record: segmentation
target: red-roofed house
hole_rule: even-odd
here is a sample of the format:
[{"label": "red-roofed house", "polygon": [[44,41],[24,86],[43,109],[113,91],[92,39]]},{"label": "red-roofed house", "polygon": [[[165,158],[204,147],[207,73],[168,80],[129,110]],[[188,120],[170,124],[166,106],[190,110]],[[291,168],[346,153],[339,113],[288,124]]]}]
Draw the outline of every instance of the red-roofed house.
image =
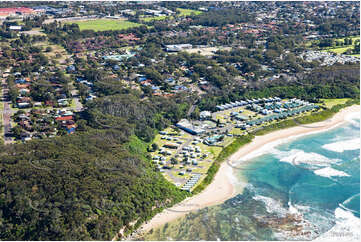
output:
[{"label": "red-roofed house", "polygon": [[12,16],[17,14],[26,15],[30,15],[35,13],[36,11],[33,10],[33,9],[25,7],[16,7],[12,8],[0,8],[0,17],[5,18],[9,16]]},{"label": "red-roofed house", "polygon": [[56,120],[57,121],[66,121],[74,119],[73,118],[73,116],[65,116],[61,117],[57,117]]}]

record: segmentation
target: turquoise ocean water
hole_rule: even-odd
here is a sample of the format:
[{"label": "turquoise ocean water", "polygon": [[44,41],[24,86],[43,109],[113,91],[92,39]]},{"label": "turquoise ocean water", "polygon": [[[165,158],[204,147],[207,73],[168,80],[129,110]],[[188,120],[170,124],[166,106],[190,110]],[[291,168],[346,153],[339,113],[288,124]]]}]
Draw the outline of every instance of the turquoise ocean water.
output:
[{"label": "turquoise ocean water", "polygon": [[357,115],[348,122],[333,129],[323,132],[300,137],[274,147],[268,147],[266,151],[254,158],[240,169],[235,169],[235,177],[245,176],[249,182],[242,193],[220,205],[204,209],[188,215],[181,220],[162,228],[157,239],[196,240],[309,240],[324,238],[359,239],[360,210],[360,119]]},{"label": "turquoise ocean water", "polygon": [[[252,200],[263,202],[268,213],[277,215],[282,218],[292,215],[297,218],[302,222],[294,221],[289,231],[281,226],[273,226],[274,217],[269,224],[271,225],[274,239],[314,239],[318,237],[323,238],[359,238],[359,229],[355,226],[360,224],[360,119],[351,119],[348,123],[328,131],[301,137],[293,141],[271,148],[263,155],[254,158],[245,169],[236,173],[246,176],[248,181],[247,191],[252,194]],[[299,232],[295,232],[297,227],[301,228]]]}]

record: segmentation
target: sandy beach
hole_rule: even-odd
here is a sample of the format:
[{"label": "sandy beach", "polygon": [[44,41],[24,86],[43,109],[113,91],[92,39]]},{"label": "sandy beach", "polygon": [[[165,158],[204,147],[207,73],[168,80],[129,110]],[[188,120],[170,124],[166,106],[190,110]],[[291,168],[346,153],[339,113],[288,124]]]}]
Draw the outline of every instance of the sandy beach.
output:
[{"label": "sandy beach", "polygon": [[203,208],[214,205],[220,204],[226,200],[231,198],[242,190],[242,184],[237,183],[237,192],[235,187],[232,173],[234,168],[230,165],[261,149],[270,143],[292,138],[302,135],[325,131],[344,123],[349,115],[360,112],[360,105],[353,105],[342,110],[329,119],[321,122],[294,127],[277,131],[261,136],[256,136],[251,143],[244,146],[231,156],[229,157],[227,162],[223,162],[212,183],[203,191],[201,193],[189,198],[178,204],[158,214],[140,228],[141,233],[143,233],[156,228],[183,216],[188,213]]}]

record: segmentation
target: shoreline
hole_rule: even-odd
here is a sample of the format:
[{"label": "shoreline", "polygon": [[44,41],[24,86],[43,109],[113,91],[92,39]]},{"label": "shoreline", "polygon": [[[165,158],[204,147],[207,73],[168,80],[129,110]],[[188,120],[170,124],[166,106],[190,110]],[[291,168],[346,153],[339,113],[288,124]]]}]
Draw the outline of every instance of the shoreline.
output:
[{"label": "shoreline", "polygon": [[210,184],[200,193],[194,196],[188,198],[170,208],[168,208],[154,216],[150,221],[144,223],[135,234],[142,234],[182,217],[191,212],[207,207],[220,204],[229,199],[242,192],[243,189],[247,182],[244,178],[237,182],[237,187],[235,178],[233,174],[234,169],[230,164],[236,165],[242,158],[245,160],[258,155],[260,150],[261,152],[265,146],[274,146],[287,141],[291,139],[295,139],[301,136],[327,131],[347,122],[349,116],[353,113],[360,113],[360,105],[352,105],[341,110],[332,117],[324,121],[278,130],[261,136],[256,136],[251,142],[243,146],[223,162],[222,163],[211,184]]}]

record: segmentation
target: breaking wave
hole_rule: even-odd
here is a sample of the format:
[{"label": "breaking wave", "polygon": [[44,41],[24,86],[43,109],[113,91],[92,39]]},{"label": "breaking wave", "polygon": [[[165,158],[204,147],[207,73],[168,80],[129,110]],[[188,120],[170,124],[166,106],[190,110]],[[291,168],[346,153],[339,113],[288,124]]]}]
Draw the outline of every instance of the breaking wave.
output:
[{"label": "breaking wave", "polygon": [[336,208],[335,212],[336,224],[328,231],[316,239],[316,241],[359,241],[360,239],[360,218],[355,217],[352,212],[345,209],[341,206],[337,208]]},{"label": "breaking wave", "polygon": [[293,165],[297,165],[304,164],[308,165],[312,168],[318,169],[316,168],[328,166],[331,164],[335,164],[341,160],[335,159],[331,159],[317,153],[311,152],[306,152],[302,150],[294,149],[293,149],[289,151],[281,151],[277,150],[274,154],[281,162],[285,162],[289,163]]},{"label": "breaking wave", "polygon": [[275,199],[268,197],[260,195],[256,195],[252,197],[254,198],[253,199],[257,201],[262,201],[265,205],[266,209],[268,213],[275,213],[279,215],[284,215],[288,212],[287,211],[282,205],[280,201],[276,201]]},{"label": "breaking wave", "polygon": [[360,139],[359,137],[354,139],[349,140],[336,142],[328,144],[323,145],[322,148],[332,151],[341,153],[347,150],[355,150],[360,149]]},{"label": "breaking wave", "polygon": [[349,177],[350,175],[342,171],[337,170],[330,167],[327,167],[317,170],[314,171],[315,174],[320,176],[327,177],[329,178],[334,176],[345,177]]}]

